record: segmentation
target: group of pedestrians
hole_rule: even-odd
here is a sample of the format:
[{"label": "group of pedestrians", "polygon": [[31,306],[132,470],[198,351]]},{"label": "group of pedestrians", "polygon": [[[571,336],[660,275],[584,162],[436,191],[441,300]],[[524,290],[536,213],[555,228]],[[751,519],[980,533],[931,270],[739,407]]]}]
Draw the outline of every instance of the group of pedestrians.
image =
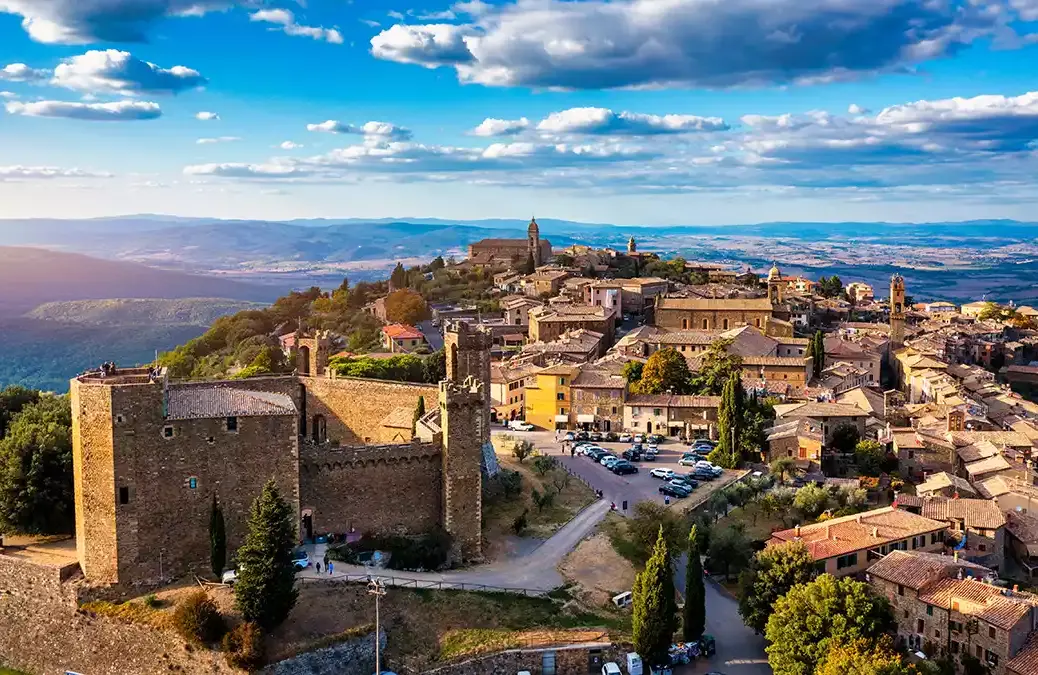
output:
[{"label": "group of pedestrians", "polygon": [[[323,558],[323,563],[326,570],[329,576],[333,575],[334,571],[334,563],[329,558],[328,554],[326,552]],[[315,564],[315,569],[317,574],[321,574],[321,570],[322,562],[318,560]]]}]

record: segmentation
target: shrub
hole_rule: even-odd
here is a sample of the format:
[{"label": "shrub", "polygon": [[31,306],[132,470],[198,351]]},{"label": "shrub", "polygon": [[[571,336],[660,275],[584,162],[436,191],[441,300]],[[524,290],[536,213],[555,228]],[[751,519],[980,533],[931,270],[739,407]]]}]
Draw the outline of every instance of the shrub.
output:
[{"label": "shrub", "polygon": [[145,606],[151,609],[155,609],[159,608],[163,603],[157,598],[155,594],[149,594],[142,600]]},{"label": "shrub", "polygon": [[227,662],[231,667],[253,672],[263,667],[265,661],[263,637],[262,631],[256,623],[246,622],[237,626],[223,638],[223,648]]},{"label": "shrub", "polygon": [[203,644],[219,641],[225,631],[225,624],[215,603],[210,599],[205,591],[200,590],[193,593],[178,603],[173,618],[174,627],[181,636],[190,643]]},{"label": "shrub", "polygon": [[521,514],[514,519],[512,526],[513,531],[517,535],[521,535],[526,528],[528,523],[528,512],[525,508]]}]

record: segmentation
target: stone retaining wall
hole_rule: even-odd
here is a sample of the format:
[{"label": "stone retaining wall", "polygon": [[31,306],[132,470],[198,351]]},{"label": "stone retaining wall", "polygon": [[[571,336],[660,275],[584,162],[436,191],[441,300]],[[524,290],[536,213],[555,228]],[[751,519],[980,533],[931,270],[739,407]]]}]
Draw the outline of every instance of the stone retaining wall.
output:
[{"label": "stone retaining wall", "polygon": [[[261,671],[265,675],[370,675],[374,670],[375,662],[373,633],[366,636],[360,637],[329,647],[305,653],[270,665]],[[385,650],[386,636],[384,630],[380,634],[380,649]]]},{"label": "stone retaining wall", "polygon": [[626,659],[626,651],[616,645],[609,643],[589,643],[541,649],[524,649],[510,650],[472,659],[432,670],[426,671],[421,675],[513,675],[521,671],[528,671],[533,675],[542,675],[545,653],[554,653],[555,675],[586,675],[590,672],[589,665],[592,654],[597,654],[600,658],[600,665],[611,661],[622,665]]},{"label": "stone retaining wall", "polygon": [[75,598],[63,581],[78,573],[78,563],[73,562],[63,566],[38,564],[34,561],[0,553],[0,595],[7,594],[33,600],[43,604],[66,604],[74,607]]}]

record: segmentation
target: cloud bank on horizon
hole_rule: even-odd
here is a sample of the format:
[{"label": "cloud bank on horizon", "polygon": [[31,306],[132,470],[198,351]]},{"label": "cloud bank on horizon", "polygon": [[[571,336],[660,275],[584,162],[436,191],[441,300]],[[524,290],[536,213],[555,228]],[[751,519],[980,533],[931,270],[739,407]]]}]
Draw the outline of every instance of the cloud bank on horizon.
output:
[{"label": "cloud bank on horizon", "polygon": [[[677,0],[475,0],[453,4],[380,2],[367,6],[323,0],[0,0],[0,72],[4,122],[0,129],[0,195],[18,216],[141,211],[253,216],[422,214],[458,217],[504,216],[517,209],[574,218],[691,222],[791,219],[951,219],[957,217],[1027,217],[1038,200],[1038,98],[1031,76],[1038,59],[1038,0]],[[61,201],[42,196],[67,186]]]}]

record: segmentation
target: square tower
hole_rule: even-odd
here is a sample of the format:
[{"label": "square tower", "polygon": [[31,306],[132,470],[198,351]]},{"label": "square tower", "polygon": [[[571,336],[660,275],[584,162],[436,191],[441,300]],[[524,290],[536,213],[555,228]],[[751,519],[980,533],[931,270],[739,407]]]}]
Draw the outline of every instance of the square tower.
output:
[{"label": "square tower", "polygon": [[892,349],[897,349],[903,346],[905,331],[905,283],[903,277],[899,274],[894,274],[891,279],[889,300],[890,306],[890,344]]},{"label": "square tower", "polygon": [[462,384],[447,379],[439,384],[439,404],[441,413],[443,478],[443,528],[454,537],[456,552],[463,561],[481,559],[482,515],[481,509],[483,436],[487,433],[483,412],[485,393],[484,384],[469,376]]}]

